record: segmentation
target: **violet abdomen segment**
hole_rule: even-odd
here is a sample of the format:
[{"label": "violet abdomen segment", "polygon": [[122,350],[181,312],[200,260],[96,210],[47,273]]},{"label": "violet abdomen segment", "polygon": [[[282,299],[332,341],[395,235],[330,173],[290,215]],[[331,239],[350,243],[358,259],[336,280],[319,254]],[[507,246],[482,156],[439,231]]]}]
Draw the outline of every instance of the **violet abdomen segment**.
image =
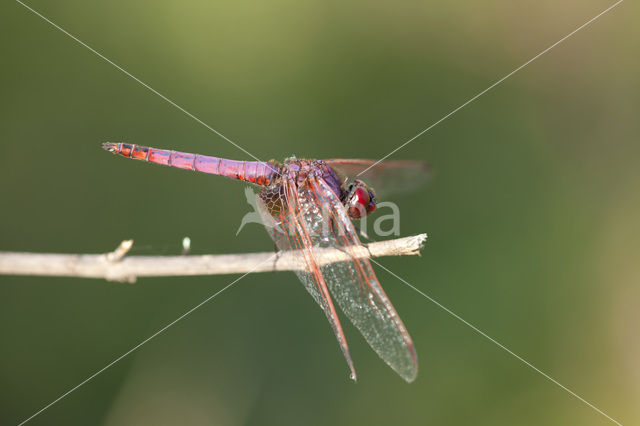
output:
[{"label": "violet abdomen segment", "polygon": [[278,168],[271,163],[255,161],[240,161],[224,159],[219,159],[219,168],[217,174],[224,176],[265,186],[271,183],[278,172]]},{"label": "violet abdomen segment", "polygon": [[278,167],[271,163],[255,161],[238,161],[209,156],[141,146],[133,144],[117,143],[104,143],[103,149],[124,157],[172,167],[228,177],[261,185],[269,185],[278,173]]}]

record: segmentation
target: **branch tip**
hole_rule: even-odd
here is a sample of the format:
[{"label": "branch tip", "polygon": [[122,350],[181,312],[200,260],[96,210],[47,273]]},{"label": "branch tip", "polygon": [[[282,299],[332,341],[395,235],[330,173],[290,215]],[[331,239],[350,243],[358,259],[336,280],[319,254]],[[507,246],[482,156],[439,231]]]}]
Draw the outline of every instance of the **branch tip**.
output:
[{"label": "branch tip", "polygon": [[118,247],[114,251],[107,254],[106,257],[107,261],[113,263],[118,262],[129,252],[132,247],[133,243],[133,239],[122,241]]}]

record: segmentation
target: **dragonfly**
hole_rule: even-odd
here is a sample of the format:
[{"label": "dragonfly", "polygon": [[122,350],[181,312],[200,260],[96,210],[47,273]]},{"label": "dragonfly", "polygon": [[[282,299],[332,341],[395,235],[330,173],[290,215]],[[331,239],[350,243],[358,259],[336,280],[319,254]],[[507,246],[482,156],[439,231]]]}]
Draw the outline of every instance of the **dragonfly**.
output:
[{"label": "dragonfly", "polygon": [[[354,256],[353,249],[362,245],[353,221],[367,216],[376,209],[377,195],[418,186],[428,174],[428,165],[420,161],[399,161],[379,162],[361,159],[332,159],[320,160],[288,158],[282,162],[240,161],[131,144],[110,142],[102,144],[104,149],[120,156],[172,167],[227,177],[259,186],[256,198],[257,209],[278,250],[297,250],[303,258],[306,269],[295,271],[300,281],[325,313],[348,365],[351,379],[356,380],[356,372],[334,300],[380,358],[408,382],[414,381],[418,373],[417,353],[409,333],[380,284],[368,259]],[[348,254],[348,260],[326,264],[319,262],[317,256],[318,250],[334,248]]]}]

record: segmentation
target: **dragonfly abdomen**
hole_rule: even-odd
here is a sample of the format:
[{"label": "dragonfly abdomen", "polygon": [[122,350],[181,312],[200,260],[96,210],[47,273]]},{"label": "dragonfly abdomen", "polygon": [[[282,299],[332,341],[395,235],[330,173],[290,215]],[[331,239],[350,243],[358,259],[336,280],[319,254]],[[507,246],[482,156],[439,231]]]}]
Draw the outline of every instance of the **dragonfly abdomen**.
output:
[{"label": "dragonfly abdomen", "polygon": [[278,167],[268,162],[252,161],[239,161],[197,154],[155,148],[133,144],[119,143],[103,143],[103,149],[124,157],[167,166],[222,176],[266,186],[270,184],[278,173]]}]

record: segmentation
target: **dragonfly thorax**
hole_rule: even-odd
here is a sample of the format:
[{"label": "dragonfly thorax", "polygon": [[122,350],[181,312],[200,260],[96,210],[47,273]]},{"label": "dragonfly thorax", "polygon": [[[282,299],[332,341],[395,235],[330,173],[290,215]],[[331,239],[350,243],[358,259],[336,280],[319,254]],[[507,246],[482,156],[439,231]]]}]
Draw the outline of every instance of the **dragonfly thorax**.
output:
[{"label": "dragonfly thorax", "polygon": [[282,198],[284,194],[282,187],[286,180],[301,189],[306,188],[308,179],[321,180],[330,187],[334,194],[338,196],[346,210],[349,217],[353,219],[361,219],[374,211],[376,206],[375,192],[361,180],[356,179],[348,183],[341,180],[335,170],[322,160],[315,160],[299,159],[295,157],[288,157],[280,167],[278,180],[261,191],[261,197],[268,207],[271,214],[275,216],[283,212]]},{"label": "dragonfly thorax", "polygon": [[340,197],[342,193],[342,186],[341,181],[335,171],[327,165],[325,161],[317,160],[299,159],[295,157],[290,157],[285,160],[280,173],[282,179],[289,179],[294,182],[299,186],[303,186],[306,180],[310,178],[321,180],[327,183],[336,195]]}]

